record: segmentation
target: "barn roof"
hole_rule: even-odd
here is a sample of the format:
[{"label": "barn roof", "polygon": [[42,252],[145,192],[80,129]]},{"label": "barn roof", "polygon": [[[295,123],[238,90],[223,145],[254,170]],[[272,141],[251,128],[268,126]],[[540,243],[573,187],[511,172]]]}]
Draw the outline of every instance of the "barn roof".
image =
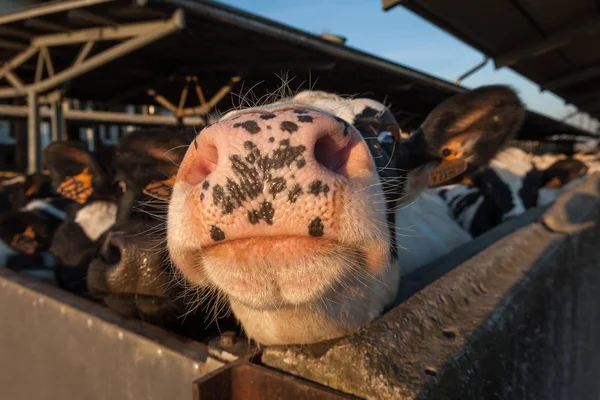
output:
[{"label": "barn roof", "polygon": [[382,0],[384,9],[388,10],[400,4],[453,35],[493,59],[496,68],[509,67],[539,85],[541,89],[550,91],[596,118],[600,118],[600,53],[597,48],[600,37],[600,0],[484,0],[464,0],[457,3],[441,0]]},{"label": "barn roof", "polygon": [[[7,62],[30,50],[33,45],[47,46],[52,60],[53,78],[46,67],[40,78],[38,65],[45,63],[43,57],[30,57],[14,70],[18,81],[0,87],[0,97],[8,98],[16,90],[24,97],[30,88],[49,90],[51,85],[43,85],[50,78],[55,81],[60,72],[98,58],[115,46],[126,44],[123,38],[128,29],[136,33],[135,39],[143,41],[144,35],[155,35],[155,39],[108,62],[100,63],[82,74],[69,75],[62,87],[68,97],[111,104],[150,104],[157,95],[173,104],[179,104],[183,87],[189,84],[190,77],[196,77],[207,98],[230,86],[243,96],[224,96],[219,105],[220,110],[262,97],[281,85],[278,75],[284,72],[294,78],[289,86],[293,89],[301,85],[305,88],[316,82],[318,89],[385,99],[392,105],[392,110],[405,126],[418,125],[426,114],[442,100],[466,89],[451,83],[305,32],[212,1],[194,0],[73,0],[69,1],[54,1],[0,16],[0,62]],[[529,138],[557,134],[584,134],[579,129],[531,112],[523,132]],[[162,36],[156,34],[157,29],[142,24],[164,22],[168,33]],[[184,101],[186,107],[193,107],[196,98],[189,94]],[[54,46],[55,40],[72,44]],[[253,95],[245,96],[251,87]],[[93,46],[87,43],[95,40]]]}]

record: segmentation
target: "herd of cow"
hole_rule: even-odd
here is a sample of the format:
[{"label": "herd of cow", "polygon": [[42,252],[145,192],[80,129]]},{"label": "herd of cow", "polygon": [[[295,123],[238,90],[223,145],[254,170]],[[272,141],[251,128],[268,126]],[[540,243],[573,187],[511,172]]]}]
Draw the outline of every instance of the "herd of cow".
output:
[{"label": "herd of cow", "polygon": [[526,113],[517,95],[505,86],[486,86],[451,97],[433,110],[418,129],[406,139],[391,113],[379,101],[343,97],[311,90],[271,104],[232,111],[198,132],[182,129],[155,129],[132,132],[120,140],[113,163],[102,162],[79,142],[54,142],[44,150],[44,173],[3,180],[0,191],[0,266],[51,279],[63,289],[100,301],[123,317],[141,319],[205,341],[220,330],[240,326],[246,336],[261,344],[311,343],[346,335],[380,315],[394,300],[400,276],[419,268],[527,209],[550,203],[561,192],[597,169],[596,155],[534,155],[507,145],[520,128]]}]

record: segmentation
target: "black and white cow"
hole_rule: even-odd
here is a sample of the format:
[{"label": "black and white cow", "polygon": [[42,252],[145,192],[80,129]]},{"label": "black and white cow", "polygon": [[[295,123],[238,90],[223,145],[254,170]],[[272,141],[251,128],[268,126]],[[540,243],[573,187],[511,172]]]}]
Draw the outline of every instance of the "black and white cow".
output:
[{"label": "black and white cow", "polygon": [[66,219],[56,230],[49,251],[55,259],[55,273],[59,286],[73,292],[82,294],[87,292],[86,281],[87,269],[92,259],[97,252],[103,237],[114,224],[116,217],[118,195],[113,183],[109,166],[100,164],[96,158],[87,149],[83,143],[65,141],[52,143],[44,150],[44,161],[58,193],[72,202]]},{"label": "black and white cow", "polygon": [[52,258],[47,253],[52,241],[53,236],[57,229],[64,220],[66,215],[65,210],[66,205],[64,200],[59,198],[34,199],[17,211],[7,211],[0,213],[0,266],[4,266],[14,270],[31,272],[35,270],[41,270],[50,273],[54,263]]},{"label": "black and white cow", "polygon": [[[394,136],[392,128],[374,128],[374,123],[385,125],[381,104],[365,99],[349,99],[312,92],[300,93],[294,98],[259,107],[233,111],[202,131],[189,147],[177,174],[168,212],[167,246],[173,263],[192,285],[224,294],[249,337],[262,344],[312,343],[348,334],[377,317],[395,298],[404,252],[396,249],[391,236],[406,224],[395,208],[415,198],[428,186],[448,180],[466,171],[485,166],[519,128],[524,117],[524,110],[517,95],[505,86],[489,86],[463,93],[444,102],[431,113],[418,132],[405,142]],[[449,234],[438,224],[434,233]],[[365,113],[367,101],[374,111]]]},{"label": "black and white cow", "polygon": [[193,130],[178,130],[161,128],[133,132],[124,137],[117,147],[115,180],[122,191],[117,213],[117,221],[104,240],[99,252],[91,263],[87,278],[88,289],[93,296],[124,317],[137,318],[164,326],[176,327],[181,321],[180,317],[186,313],[185,305],[179,289],[173,277],[166,253],[164,219],[174,177],[188,145],[195,135]]}]

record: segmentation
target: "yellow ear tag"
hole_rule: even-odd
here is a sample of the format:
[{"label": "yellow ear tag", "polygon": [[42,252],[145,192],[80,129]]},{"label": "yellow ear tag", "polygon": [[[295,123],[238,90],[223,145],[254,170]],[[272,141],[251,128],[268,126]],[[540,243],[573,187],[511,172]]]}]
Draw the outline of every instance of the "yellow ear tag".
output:
[{"label": "yellow ear tag", "polygon": [[26,196],[30,196],[34,194],[37,190],[39,185],[35,184],[33,184],[26,192]]},{"label": "yellow ear tag", "polygon": [[155,199],[163,201],[168,201],[170,197],[172,189],[174,185],[176,177],[175,174],[169,178],[165,180],[161,181],[154,181],[150,183],[144,188],[142,190],[143,193]]},{"label": "yellow ear tag", "polygon": [[80,174],[70,177],[66,177],[57,189],[57,193],[68,199],[73,200],[80,204],[84,204],[94,191],[92,184],[92,176],[89,172],[87,167]]},{"label": "yellow ear tag", "polygon": [[432,188],[443,185],[445,183],[457,177],[466,171],[468,167],[468,162],[461,158],[458,158],[456,152],[449,149],[445,149],[443,150],[449,154],[444,154],[444,158],[436,168],[428,174],[428,187]]},{"label": "yellow ear tag", "polygon": [[33,254],[37,248],[38,244],[35,238],[35,233],[32,227],[27,227],[24,232],[20,234],[16,234],[13,238],[11,245],[16,250],[29,255]]}]

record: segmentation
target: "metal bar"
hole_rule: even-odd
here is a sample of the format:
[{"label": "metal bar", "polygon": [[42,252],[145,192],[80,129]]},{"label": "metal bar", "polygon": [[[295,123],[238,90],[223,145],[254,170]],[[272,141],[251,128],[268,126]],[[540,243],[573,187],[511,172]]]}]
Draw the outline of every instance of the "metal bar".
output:
[{"label": "metal bar", "polygon": [[9,82],[11,85],[18,89],[23,89],[24,87],[23,82],[12,72],[8,72],[5,77]]},{"label": "metal bar", "polygon": [[58,89],[43,95],[38,96],[38,104],[50,104],[57,101],[61,100],[63,95],[63,91],[64,90]]},{"label": "metal bar", "polygon": [[583,82],[590,79],[600,76],[600,64],[592,67],[572,73],[550,81],[541,84],[542,90],[553,90],[567,86],[577,83]]},{"label": "metal bar", "polygon": [[136,23],[118,26],[100,27],[79,30],[72,32],[40,36],[33,39],[31,43],[40,46],[56,46],[81,43],[90,41],[109,40],[118,40],[146,34],[171,27],[173,23],[172,17],[171,20]]},{"label": "metal bar", "polygon": [[198,82],[198,78],[196,77],[194,77],[195,88],[200,104],[201,105],[202,105],[206,104],[206,100],[204,96],[204,94],[201,87]]},{"label": "metal bar", "polygon": [[[173,116],[157,115],[143,115],[118,112],[92,111],[69,109],[63,110],[63,117],[65,121],[76,121],[96,123],[106,123],[118,125],[154,125],[177,126],[177,118]],[[0,116],[6,118],[26,118],[28,115],[28,107],[0,104]],[[204,118],[185,117],[182,122],[187,126],[202,126],[206,123]],[[51,110],[46,108],[40,108],[39,113],[40,117],[49,121],[52,117]]]},{"label": "metal bar", "polygon": [[5,63],[0,70],[0,79],[2,78],[10,71],[17,68],[22,64],[31,58],[39,49],[37,46],[31,46],[26,50]]},{"label": "metal bar", "polygon": [[51,137],[52,141],[58,141],[63,140],[64,134],[65,124],[62,107],[62,103],[61,100],[50,103],[51,111],[50,123],[51,127]]},{"label": "metal bar", "polygon": [[46,68],[49,77],[55,76],[54,75],[54,69],[50,53],[48,48],[47,47],[43,47],[40,52],[41,54],[42,52],[45,60]]},{"label": "metal bar", "polygon": [[43,75],[44,65],[44,57],[42,51],[42,50],[39,51],[37,61],[34,82],[38,82],[42,79]]},{"label": "metal bar", "polygon": [[507,66],[512,66],[524,59],[538,56],[560,48],[566,46],[575,39],[583,36],[597,34],[600,30],[600,20],[594,17],[594,20],[581,24],[576,24],[573,28],[565,30],[529,46],[502,54],[494,59],[496,69]]},{"label": "metal bar", "polygon": [[38,172],[41,170],[41,151],[40,128],[40,120],[39,107],[37,103],[36,93],[32,91],[29,91],[27,97],[28,106],[27,104],[28,113],[27,118],[28,124],[27,147],[28,151],[27,156],[28,163],[27,172],[30,174]]},{"label": "metal bar", "polygon": [[458,86],[461,82],[463,80],[475,73],[481,69],[488,63],[489,59],[490,58],[486,56],[483,61],[461,75],[456,79],[454,83]]},{"label": "metal bar", "polygon": [[0,16],[0,25],[6,24],[17,21],[29,19],[49,14],[52,14],[63,11],[110,2],[116,0],[69,0],[71,1],[57,2],[52,2],[46,5],[38,5],[38,6]]},{"label": "metal bar", "polygon": [[[144,46],[183,28],[185,23],[182,9],[177,11],[173,14],[172,18],[159,29],[146,35],[140,36],[114,46],[113,47],[91,57],[74,67],[70,67],[54,76],[37,83],[28,86],[26,90],[32,90],[38,92],[43,92],[49,90],[58,85],[74,78]],[[24,90],[5,88],[0,88],[0,97],[4,98],[11,97],[16,97],[25,94]]]},{"label": "metal bar", "polygon": [[87,41],[80,51],[72,65],[73,66],[77,66],[81,64],[89,54],[93,47],[95,43],[95,41]]},{"label": "metal bar", "polygon": [[204,115],[211,111],[222,98],[230,92],[235,83],[239,82],[241,80],[241,76],[232,77],[228,84],[224,85],[207,103],[198,107],[189,108],[183,110],[183,115]]},{"label": "metal bar", "polygon": [[187,97],[189,89],[190,82],[190,78],[188,77],[186,78],[187,82],[183,89],[181,93],[176,115],[178,116],[176,117],[180,117],[183,115],[183,111]]},{"label": "metal bar", "polygon": [[176,106],[163,96],[159,94],[154,90],[153,89],[149,89],[148,91],[147,89],[147,94],[153,98],[157,103],[165,108],[171,112],[176,113],[177,113],[177,106]]}]

